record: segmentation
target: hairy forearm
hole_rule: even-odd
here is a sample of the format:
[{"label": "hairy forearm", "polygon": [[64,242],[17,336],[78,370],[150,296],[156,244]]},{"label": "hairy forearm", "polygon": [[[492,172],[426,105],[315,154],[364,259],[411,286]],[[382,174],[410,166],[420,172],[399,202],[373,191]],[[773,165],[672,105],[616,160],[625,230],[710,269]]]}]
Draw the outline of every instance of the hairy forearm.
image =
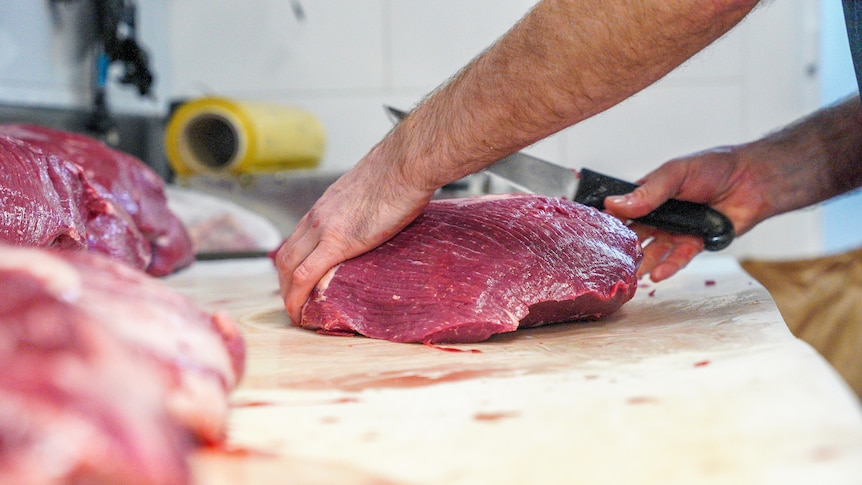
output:
[{"label": "hairy forearm", "polygon": [[759,153],[758,157],[764,161],[767,169],[763,177],[771,202],[770,215],[786,212],[820,202],[862,186],[862,105],[858,96],[853,96],[836,105],[823,109],[781,130],[748,145],[745,149]]},{"label": "hairy forearm", "polygon": [[742,19],[755,4],[756,0],[723,1],[665,0],[546,0],[541,2],[504,37],[428,98],[385,140],[376,153],[397,164],[405,178],[425,189],[434,188],[478,170],[510,153],[610,107],[651,84],[719,37]]}]

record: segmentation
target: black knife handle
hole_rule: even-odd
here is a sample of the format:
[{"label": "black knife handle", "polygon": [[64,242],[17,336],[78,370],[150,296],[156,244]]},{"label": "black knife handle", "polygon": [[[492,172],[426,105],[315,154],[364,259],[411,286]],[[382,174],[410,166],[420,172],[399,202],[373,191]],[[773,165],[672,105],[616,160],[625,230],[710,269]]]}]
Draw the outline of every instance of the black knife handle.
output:
[{"label": "black knife handle", "polygon": [[[671,199],[648,214],[634,221],[673,233],[688,234],[703,237],[704,248],[709,251],[718,251],[729,246],[735,236],[732,222],[723,214],[703,204]],[[581,169],[579,186],[575,197],[575,201],[604,211],[604,200],[607,196],[628,194],[639,186],[637,185],[586,169]]]}]

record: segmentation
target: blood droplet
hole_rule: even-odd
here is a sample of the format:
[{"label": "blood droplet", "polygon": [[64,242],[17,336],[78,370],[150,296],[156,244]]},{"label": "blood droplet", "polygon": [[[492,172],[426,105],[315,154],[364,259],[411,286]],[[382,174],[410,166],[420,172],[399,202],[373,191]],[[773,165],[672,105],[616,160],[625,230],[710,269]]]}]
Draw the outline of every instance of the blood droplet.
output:
[{"label": "blood droplet", "polygon": [[482,413],[477,413],[473,418],[477,421],[497,421],[506,418],[510,418],[515,417],[519,414],[515,412],[486,412]]},{"label": "blood droplet", "polygon": [[432,348],[443,351],[448,352],[457,352],[478,353],[482,353],[482,351],[478,349],[461,349],[457,348],[445,347],[440,346],[426,343],[425,345]]},{"label": "blood droplet", "polygon": [[263,407],[272,405],[272,403],[260,401],[251,401],[247,402],[236,403],[231,405],[232,408],[242,408]]}]

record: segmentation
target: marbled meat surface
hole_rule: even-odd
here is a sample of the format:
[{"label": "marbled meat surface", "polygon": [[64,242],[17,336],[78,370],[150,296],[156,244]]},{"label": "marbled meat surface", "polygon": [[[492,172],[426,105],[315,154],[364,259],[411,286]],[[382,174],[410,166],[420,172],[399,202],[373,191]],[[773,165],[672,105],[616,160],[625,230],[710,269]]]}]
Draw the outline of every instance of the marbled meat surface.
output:
[{"label": "marbled meat surface", "polygon": [[244,368],[244,343],[233,322],[225,315],[203,312],[182,296],[139,271],[96,253],[0,245],[0,406],[0,483],[21,484],[101,483],[146,484],[185,484],[190,480],[186,457],[199,445],[220,443],[225,439],[229,392],[237,385]]},{"label": "marbled meat surface", "polygon": [[167,207],[163,182],[150,168],[133,156],[117,151],[90,137],[32,125],[0,124],[0,242],[23,246],[54,247],[97,251],[156,276],[168,274],[191,263],[194,257],[191,240],[181,222]]},{"label": "marbled meat surface", "polygon": [[370,337],[400,342],[449,343],[479,342],[497,333],[546,324],[586,319],[597,319],[614,311],[633,297],[637,286],[636,271],[643,255],[637,236],[617,219],[597,210],[570,201],[523,194],[432,201],[420,217],[381,247],[334,267],[314,289],[302,312],[301,327],[332,333],[353,332]]}]

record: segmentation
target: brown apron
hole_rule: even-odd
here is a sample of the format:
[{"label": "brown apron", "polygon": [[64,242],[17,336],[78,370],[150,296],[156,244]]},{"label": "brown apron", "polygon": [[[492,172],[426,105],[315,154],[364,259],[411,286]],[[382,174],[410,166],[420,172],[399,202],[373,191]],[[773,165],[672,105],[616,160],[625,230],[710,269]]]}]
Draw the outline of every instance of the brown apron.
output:
[{"label": "brown apron", "polygon": [[756,279],[770,292],[789,328],[797,337],[807,342],[826,358],[862,400],[862,248],[843,253],[811,259],[787,261],[765,261],[745,260],[741,261],[743,268]]}]

